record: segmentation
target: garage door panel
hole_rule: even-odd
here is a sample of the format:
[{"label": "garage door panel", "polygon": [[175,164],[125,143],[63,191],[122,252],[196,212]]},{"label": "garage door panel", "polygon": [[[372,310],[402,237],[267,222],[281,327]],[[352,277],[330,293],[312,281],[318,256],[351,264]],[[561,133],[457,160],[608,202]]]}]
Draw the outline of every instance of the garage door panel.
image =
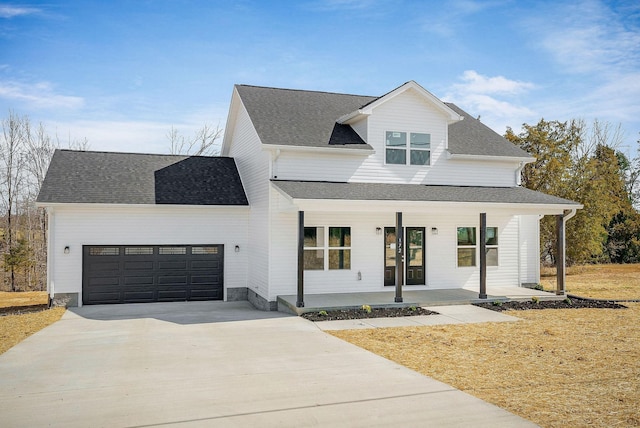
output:
[{"label": "garage door panel", "polygon": [[135,291],[128,291],[124,293],[124,298],[125,302],[130,303],[148,303],[156,301],[155,292],[151,290],[146,291],[142,290],[137,290],[139,291],[133,290]]},{"label": "garage door panel", "polygon": [[204,300],[223,300],[223,245],[187,246],[83,246],[83,304],[125,303],[165,301]]},{"label": "garage door panel", "polygon": [[118,260],[113,261],[109,261],[105,262],[99,261],[92,261],[89,266],[91,270],[96,271],[120,271],[120,264]]},{"label": "garage door panel", "polygon": [[187,275],[175,276],[171,276],[161,275],[163,276],[158,276],[158,284],[161,285],[172,285],[183,286],[188,284],[188,279]]},{"label": "garage door panel", "polygon": [[169,261],[162,260],[158,262],[158,268],[161,270],[186,270],[187,268],[187,260]]},{"label": "garage door panel", "polygon": [[124,285],[128,286],[133,285],[144,285],[153,286],[154,284],[154,277],[152,276],[128,276],[124,278]]},{"label": "garage door panel", "polygon": [[205,261],[197,260],[191,262],[191,269],[216,270],[215,269],[220,269],[220,262],[216,260],[209,261]]},{"label": "garage door panel", "polygon": [[89,282],[89,286],[118,286],[120,283],[120,277],[118,276],[113,276],[111,277],[104,277],[90,278]]},{"label": "garage door panel", "polygon": [[119,303],[120,301],[120,293],[116,292],[107,292],[103,293],[95,292],[89,294],[88,298],[93,302],[98,304],[102,304]]},{"label": "garage door panel", "polygon": [[153,270],[153,261],[151,260],[149,261],[126,261],[124,264],[124,269],[127,270]]}]

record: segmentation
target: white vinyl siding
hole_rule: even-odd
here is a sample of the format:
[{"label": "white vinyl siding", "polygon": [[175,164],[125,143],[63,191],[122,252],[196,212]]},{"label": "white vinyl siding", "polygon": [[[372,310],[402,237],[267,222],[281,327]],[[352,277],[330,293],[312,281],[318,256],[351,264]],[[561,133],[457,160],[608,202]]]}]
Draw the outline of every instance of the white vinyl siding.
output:
[{"label": "white vinyl siding", "polygon": [[[305,211],[305,226],[326,226],[332,225],[351,227],[351,270],[316,270],[304,272],[305,294],[384,291],[393,290],[384,286],[384,235],[376,233],[376,227],[395,227],[395,213],[362,209],[358,212],[352,211],[321,212],[317,211]],[[426,286],[406,286],[406,289],[435,289],[469,287],[479,287],[479,266],[461,269],[457,268],[456,228],[460,225],[472,225],[479,231],[479,212],[464,214],[454,214],[449,210],[433,208],[424,212],[405,212],[403,216],[404,227],[425,227]],[[279,295],[295,295],[297,285],[297,235],[298,219],[296,211],[287,209],[287,203],[280,194],[276,192],[277,205],[284,210],[272,212],[272,251],[280,256],[273,259],[270,295],[274,299]],[[489,266],[487,272],[489,284],[493,286],[518,286],[519,266],[519,223],[517,218],[502,212],[487,212],[487,221],[499,230],[499,266]],[[336,208],[328,201],[324,204],[328,210]],[[435,227],[438,231],[437,236],[430,231]],[[399,206],[397,211],[402,211],[403,207]]]},{"label": "white vinyl siding", "polygon": [[235,125],[228,155],[235,159],[247,196],[251,208],[249,213],[248,226],[248,233],[251,238],[251,244],[247,249],[249,270],[247,282],[248,288],[266,299],[269,293],[269,272],[270,266],[269,255],[269,190],[270,186],[269,179],[269,152],[263,151],[258,136],[244,107],[239,103]]},{"label": "white vinyl siding", "polygon": [[[55,225],[52,238],[55,264],[52,268],[51,277],[55,293],[79,293],[79,298],[82,291],[82,246],[87,245],[128,245],[142,248],[146,245],[168,245],[170,249],[181,245],[216,244],[224,245],[224,288],[247,287],[247,230],[248,208],[229,208],[149,206],[135,206],[97,205],[95,206],[82,206],[54,207],[53,214]],[[239,253],[232,251],[236,244],[242,249]],[[69,253],[65,255],[63,248],[69,246]]]},{"label": "white vinyl siding", "polygon": [[[445,115],[412,91],[408,91],[377,107],[371,116],[352,125],[358,134],[367,137],[365,141],[373,147],[375,153],[345,154],[343,149],[333,153],[307,152],[283,149],[277,160],[277,178],[283,180],[333,181],[340,182],[370,182],[478,186],[516,186],[516,171],[520,163],[516,161],[454,159],[450,158],[446,150],[446,142],[448,127]],[[385,164],[385,135],[386,131],[400,131],[410,133],[430,134],[429,167],[408,164],[398,165]],[[359,149],[352,149],[353,153],[357,153]]]}]

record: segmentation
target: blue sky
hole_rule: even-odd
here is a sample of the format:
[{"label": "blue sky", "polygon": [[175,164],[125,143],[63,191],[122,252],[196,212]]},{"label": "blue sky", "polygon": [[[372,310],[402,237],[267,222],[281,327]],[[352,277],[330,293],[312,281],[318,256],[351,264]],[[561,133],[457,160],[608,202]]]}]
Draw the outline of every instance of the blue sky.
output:
[{"label": "blue sky", "polygon": [[224,127],[232,90],[235,83],[371,95],[381,95],[409,80],[416,81],[439,98],[455,103],[502,134],[509,125],[519,133],[522,123],[536,124],[539,120],[597,119],[621,126],[625,134],[624,150],[634,154],[640,130],[640,3],[636,1],[499,1],[303,0],[299,1],[111,0],[88,0],[0,2],[0,110],[5,118],[10,110],[42,123],[63,141],[87,138],[91,149],[159,153],[170,151],[166,135],[173,126],[188,136],[205,123]]}]

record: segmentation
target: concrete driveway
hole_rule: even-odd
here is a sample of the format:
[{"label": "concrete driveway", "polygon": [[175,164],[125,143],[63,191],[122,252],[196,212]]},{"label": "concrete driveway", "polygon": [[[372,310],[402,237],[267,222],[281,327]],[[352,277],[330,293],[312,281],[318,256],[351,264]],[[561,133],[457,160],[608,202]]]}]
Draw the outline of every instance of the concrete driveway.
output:
[{"label": "concrete driveway", "polygon": [[162,426],[250,427],[363,426],[448,427],[510,427],[535,425],[501,409],[324,333],[312,323],[297,317],[254,310],[247,302],[188,302],[84,307],[66,312],[60,321],[34,335],[0,356],[0,424],[4,427],[139,427]]}]

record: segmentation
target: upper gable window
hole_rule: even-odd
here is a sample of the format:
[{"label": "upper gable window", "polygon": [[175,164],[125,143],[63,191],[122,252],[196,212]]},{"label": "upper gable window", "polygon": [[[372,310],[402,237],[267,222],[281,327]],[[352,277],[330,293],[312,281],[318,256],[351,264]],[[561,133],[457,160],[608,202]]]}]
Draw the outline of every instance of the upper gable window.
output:
[{"label": "upper gable window", "polygon": [[[422,133],[412,133],[393,131],[386,131],[385,146],[385,160],[386,164],[414,165],[419,166],[430,165],[430,134]],[[407,142],[407,134],[409,137]]]}]

